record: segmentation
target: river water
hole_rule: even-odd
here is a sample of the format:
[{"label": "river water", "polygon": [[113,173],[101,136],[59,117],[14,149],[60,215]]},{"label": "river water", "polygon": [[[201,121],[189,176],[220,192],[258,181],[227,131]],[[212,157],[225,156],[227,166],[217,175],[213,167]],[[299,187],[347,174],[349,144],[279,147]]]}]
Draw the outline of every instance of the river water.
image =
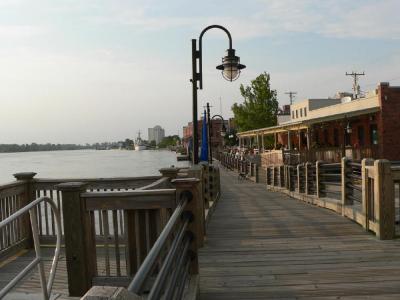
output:
[{"label": "river water", "polygon": [[188,166],[188,162],[177,162],[176,153],[171,151],[163,150],[130,151],[124,150],[75,150],[73,151],[54,151],[34,152],[12,153],[0,153],[0,184],[10,182],[14,180],[13,174],[19,172],[36,172],[38,178],[70,178],[131,177],[153,175],[159,175],[158,170],[163,167],[178,166]]}]

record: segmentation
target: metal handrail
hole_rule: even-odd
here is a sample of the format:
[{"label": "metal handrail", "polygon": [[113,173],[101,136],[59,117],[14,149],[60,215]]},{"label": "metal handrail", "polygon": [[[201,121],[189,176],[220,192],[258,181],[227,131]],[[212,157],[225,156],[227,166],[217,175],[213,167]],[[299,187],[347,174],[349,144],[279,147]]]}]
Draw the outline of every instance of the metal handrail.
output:
[{"label": "metal handrail", "polygon": [[181,193],[183,197],[180,202],[175,209],[169,220],[162,231],[148,254],[128,287],[128,291],[132,292],[139,295],[142,291],[145,283],[149,276],[159,256],[176,224],[181,217],[187,204],[191,199],[192,196],[190,192],[185,193]]},{"label": "metal handrail", "polygon": [[[2,221],[0,223],[0,229],[6,226],[24,214],[29,212],[35,251],[37,257],[27,266],[2,289],[0,291],[0,300],[23,278],[36,266],[38,266],[39,275],[44,299],[49,300],[55,276],[61,248],[61,226],[60,215],[57,207],[53,200],[48,197],[42,197],[33,201],[16,212]],[[41,254],[38,225],[37,222],[37,216],[35,207],[42,202],[47,202],[50,206],[54,214],[56,225],[56,246],[53,259],[48,282],[46,283],[46,279],[43,261]]]}]

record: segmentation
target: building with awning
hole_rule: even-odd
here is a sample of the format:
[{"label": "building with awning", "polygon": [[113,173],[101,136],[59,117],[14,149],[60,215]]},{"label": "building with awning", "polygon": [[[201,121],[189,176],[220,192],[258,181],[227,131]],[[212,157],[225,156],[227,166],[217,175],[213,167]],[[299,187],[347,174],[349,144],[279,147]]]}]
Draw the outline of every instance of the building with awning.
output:
[{"label": "building with awning", "polygon": [[[380,83],[376,89],[368,93],[363,97],[356,99],[349,96],[323,99],[307,99],[291,105],[290,110],[290,116],[288,121],[280,122],[276,126],[246,131],[238,133],[240,148],[258,149],[262,153],[269,153],[279,150],[299,156],[299,160],[319,160],[336,161],[345,156],[358,160],[364,158],[386,158],[392,160],[400,160],[400,144],[398,140],[400,136],[400,87],[392,87],[387,83]],[[273,136],[274,145],[265,145],[267,136]]]}]

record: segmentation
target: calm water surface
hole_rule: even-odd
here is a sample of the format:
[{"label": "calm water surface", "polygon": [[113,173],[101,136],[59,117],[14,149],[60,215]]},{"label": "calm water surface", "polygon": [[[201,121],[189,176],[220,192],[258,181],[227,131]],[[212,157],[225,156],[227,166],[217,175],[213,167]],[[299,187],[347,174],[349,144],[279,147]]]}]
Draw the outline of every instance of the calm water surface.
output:
[{"label": "calm water surface", "polygon": [[35,177],[44,178],[65,178],[108,177],[144,176],[149,175],[159,175],[158,170],[162,167],[168,167],[172,165],[179,166],[187,166],[189,162],[177,162],[175,152],[165,150],[155,151],[150,150],[142,151],[112,150],[77,150],[75,151],[57,151],[35,152],[13,153],[0,153],[0,184],[9,182],[14,180],[12,174],[19,172],[35,172],[39,174]]}]

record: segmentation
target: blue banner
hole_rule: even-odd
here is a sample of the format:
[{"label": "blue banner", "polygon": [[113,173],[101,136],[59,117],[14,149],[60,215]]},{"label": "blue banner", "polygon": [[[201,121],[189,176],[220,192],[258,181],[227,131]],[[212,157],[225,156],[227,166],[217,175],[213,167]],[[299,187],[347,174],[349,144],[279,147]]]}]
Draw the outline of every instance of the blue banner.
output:
[{"label": "blue banner", "polygon": [[204,111],[204,114],[202,126],[202,133],[201,146],[201,150],[200,161],[207,161],[208,163],[208,135],[207,124],[206,111]]}]

